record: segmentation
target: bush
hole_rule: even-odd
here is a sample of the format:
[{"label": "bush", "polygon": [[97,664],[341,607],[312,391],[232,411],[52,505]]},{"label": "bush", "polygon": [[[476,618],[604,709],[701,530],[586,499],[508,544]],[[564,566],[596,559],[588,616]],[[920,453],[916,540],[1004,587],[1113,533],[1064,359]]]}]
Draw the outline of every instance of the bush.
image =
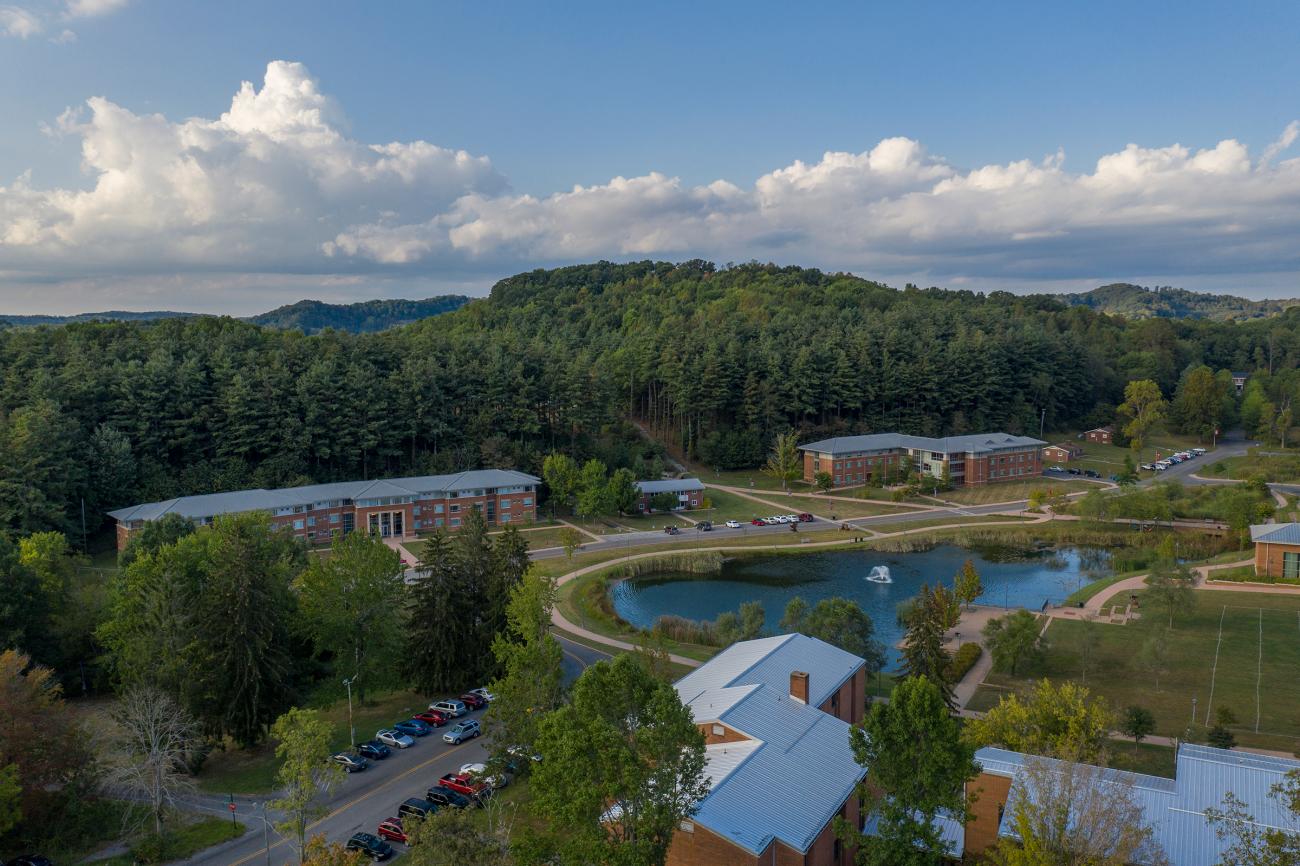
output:
[{"label": "bush", "polygon": [[961,680],[979,660],[983,653],[982,647],[977,643],[969,642],[961,645],[950,661],[948,667],[948,680],[951,684]]}]

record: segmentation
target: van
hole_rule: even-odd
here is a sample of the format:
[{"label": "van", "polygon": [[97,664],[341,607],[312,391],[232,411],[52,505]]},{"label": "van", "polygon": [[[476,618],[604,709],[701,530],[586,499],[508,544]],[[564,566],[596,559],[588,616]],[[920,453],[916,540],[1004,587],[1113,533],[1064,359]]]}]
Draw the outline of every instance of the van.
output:
[{"label": "van", "polygon": [[453,699],[438,701],[430,704],[428,708],[432,711],[441,713],[450,717],[457,718],[466,714],[467,710],[466,706],[462,701]]}]

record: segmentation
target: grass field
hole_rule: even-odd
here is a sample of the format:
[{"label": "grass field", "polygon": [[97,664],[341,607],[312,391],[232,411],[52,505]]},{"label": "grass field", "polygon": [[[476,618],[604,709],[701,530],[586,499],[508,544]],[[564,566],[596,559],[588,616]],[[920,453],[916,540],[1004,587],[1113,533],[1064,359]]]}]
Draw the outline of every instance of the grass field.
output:
[{"label": "grass field", "polygon": [[1283,452],[1279,449],[1269,449],[1269,453],[1261,453],[1253,448],[1249,455],[1218,460],[1207,459],[1213,455],[1207,455],[1206,463],[1197,473],[1206,477],[1238,479],[1246,479],[1258,474],[1263,476],[1268,482],[1293,483],[1300,481],[1300,453],[1291,453]]},{"label": "grass field", "polygon": [[[1043,438],[1051,444],[1067,442],[1080,445],[1084,448],[1084,457],[1067,462],[1064,466],[1097,470],[1104,479],[1122,469],[1126,455],[1132,455],[1136,465],[1158,459],[1157,453],[1162,457],[1176,451],[1197,447],[1209,448],[1211,443],[1198,441],[1196,437],[1164,433],[1156,434],[1138,453],[1127,447],[1078,441],[1076,432],[1046,434]],[[1199,459],[1197,463],[1206,464],[1211,462],[1213,451]]]},{"label": "grass field", "polygon": [[1066,494],[1101,488],[1098,484],[1071,478],[1047,477],[1034,477],[1023,481],[1000,482],[968,487],[961,487],[940,494],[940,498],[964,505],[983,505],[1027,499],[1033,490],[1055,490]]},{"label": "grass field", "polygon": [[[165,832],[162,838],[161,853],[166,862],[184,860],[210,847],[242,836],[246,830],[245,825],[222,818],[206,816],[195,818],[189,822]],[[97,866],[133,866],[141,861],[129,852],[106,859],[91,861]]]},{"label": "grass field", "polygon": [[772,507],[738,497],[744,501],[749,501],[760,517],[776,513],[795,513],[810,512],[829,517],[834,515],[834,519],[841,519],[918,511],[905,506],[883,505],[877,503],[836,498],[826,498],[819,496],[793,496],[756,490],[754,494]]},{"label": "grass field", "polygon": [[[1157,718],[1157,734],[1185,737],[1190,727],[1193,738],[1201,739],[1218,706],[1228,706],[1239,720],[1231,727],[1240,744],[1292,751],[1300,742],[1300,595],[1197,591],[1193,611],[1175,619],[1174,628],[1167,633],[1169,668],[1156,685],[1154,677],[1136,663],[1145,640],[1166,628],[1168,619],[1154,608],[1128,626],[1096,625],[1100,644],[1085,685],[1109,700],[1117,710],[1133,704],[1149,708]],[[988,685],[1024,689],[1041,676],[1057,680],[1083,680],[1078,649],[1085,624],[1057,619],[1047,632],[1049,648],[1043,661],[1015,679],[1004,673],[990,674]],[[971,709],[987,708],[995,696],[990,689],[981,689]],[[1191,718],[1195,698],[1196,720]]]}]

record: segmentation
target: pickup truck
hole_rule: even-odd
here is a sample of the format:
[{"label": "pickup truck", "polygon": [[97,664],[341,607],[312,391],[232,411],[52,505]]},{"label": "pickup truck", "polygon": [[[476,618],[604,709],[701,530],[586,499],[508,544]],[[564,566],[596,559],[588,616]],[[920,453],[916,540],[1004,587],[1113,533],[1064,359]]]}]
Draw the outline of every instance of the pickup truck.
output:
[{"label": "pickup truck", "polygon": [[482,797],[491,794],[491,789],[489,785],[466,774],[456,773],[447,773],[440,777],[438,785],[460,794],[473,797]]}]

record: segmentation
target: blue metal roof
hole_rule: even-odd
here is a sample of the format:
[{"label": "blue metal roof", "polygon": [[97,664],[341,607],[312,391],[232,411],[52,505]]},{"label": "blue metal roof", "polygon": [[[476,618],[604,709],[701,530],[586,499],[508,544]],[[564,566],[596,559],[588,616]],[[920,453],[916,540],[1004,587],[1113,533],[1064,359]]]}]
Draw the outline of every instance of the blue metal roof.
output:
[{"label": "blue metal roof", "polygon": [[705,486],[698,478],[684,478],[682,479],[671,479],[636,481],[635,485],[641,493],[650,494],[665,492],[671,493],[685,491],[703,490]]},{"label": "blue metal roof", "polygon": [[1048,444],[1042,440],[1000,432],[982,434],[972,434],[944,437],[930,437],[896,433],[883,433],[831,438],[799,446],[800,450],[833,454],[865,452],[898,451],[904,449],[924,450],[947,453],[978,454],[1010,449],[1020,449]]},{"label": "blue metal roof", "polygon": [[[1300,820],[1269,793],[1288,771],[1300,770],[1300,761],[1184,743],[1178,751],[1175,780],[1105,769],[1099,774],[1100,781],[1131,785],[1132,796],[1140,805],[1154,833],[1154,838],[1172,866],[1216,866],[1226,846],[1204,815],[1207,808],[1223,808],[1225,795],[1234,793],[1257,823],[1300,835]],[[976,760],[987,773],[1016,778],[1029,756],[1000,749],[983,748],[976,753]],[[1012,810],[1008,808],[999,834],[1014,838]],[[1012,797],[1017,796],[1017,784],[1013,782]],[[1055,764],[1051,759],[1036,759]]]},{"label": "blue metal roof", "polygon": [[705,690],[744,684],[765,684],[782,693],[788,694],[791,672],[801,671],[809,674],[809,704],[815,707],[823,703],[865,663],[862,659],[823,641],[800,634],[787,634],[768,638],[741,642],[733,645],[678,681],[677,687],[685,702]]},{"label": "blue metal roof", "polygon": [[1254,525],[1250,526],[1251,538],[1253,542],[1296,544],[1300,544],[1300,523],[1285,523]]}]

